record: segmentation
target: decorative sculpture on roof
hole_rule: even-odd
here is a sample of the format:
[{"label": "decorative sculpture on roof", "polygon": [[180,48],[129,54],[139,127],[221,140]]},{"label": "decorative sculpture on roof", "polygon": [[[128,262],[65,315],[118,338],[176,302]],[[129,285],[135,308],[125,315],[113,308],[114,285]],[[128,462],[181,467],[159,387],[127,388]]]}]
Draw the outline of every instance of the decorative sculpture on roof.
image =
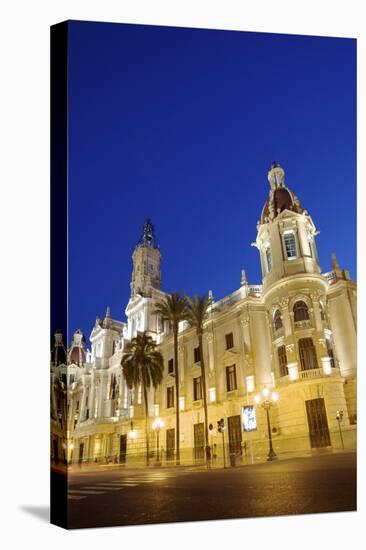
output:
[{"label": "decorative sculpture on roof", "polygon": [[154,225],[152,223],[150,219],[147,219],[145,223],[144,223],[142,236],[138,244],[142,244],[154,247],[156,247],[156,241],[154,229]]},{"label": "decorative sculpture on roof", "polygon": [[278,163],[274,162],[272,162],[270,171],[268,173],[268,179],[270,183],[271,187],[271,189],[276,189],[281,187],[285,187],[284,179],[285,173],[284,171]]}]

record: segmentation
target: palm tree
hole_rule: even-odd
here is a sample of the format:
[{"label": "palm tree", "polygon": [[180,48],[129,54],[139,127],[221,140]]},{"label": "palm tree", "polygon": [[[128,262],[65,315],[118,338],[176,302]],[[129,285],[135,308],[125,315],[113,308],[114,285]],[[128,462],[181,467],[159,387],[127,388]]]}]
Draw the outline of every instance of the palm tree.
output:
[{"label": "palm tree", "polygon": [[163,320],[168,320],[172,326],[174,342],[174,369],[176,398],[176,465],[180,465],[180,438],[179,415],[179,376],[178,353],[178,327],[179,323],[187,318],[187,303],[185,297],[177,292],[175,292],[156,303],[154,314],[161,316]]},{"label": "palm tree", "polygon": [[124,378],[129,389],[141,386],[143,390],[145,409],[146,454],[147,464],[149,464],[149,447],[148,424],[148,395],[147,391],[152,385],[155,390],[163,378],[163,356],[156,348],[156,344],[152,338],[144,332],[139,334],[127,344],[121,362],[122,370]]},{"label": "palm tree", "polygon": [[211,299],[204,296],[199,296],[195,295],[193,300],[188,297],[186,298],[188,306],[188,314],[187,319],[190,326],[196,328],[196,332],[198,337],[201,371],[203,395],[204,412],[205,420],[205,442],[207,448],[209,446],[208,423],[207,397],[206,384],[205,368],[203,350],[203,326],[208,314],[208,310],[211,303]]}]

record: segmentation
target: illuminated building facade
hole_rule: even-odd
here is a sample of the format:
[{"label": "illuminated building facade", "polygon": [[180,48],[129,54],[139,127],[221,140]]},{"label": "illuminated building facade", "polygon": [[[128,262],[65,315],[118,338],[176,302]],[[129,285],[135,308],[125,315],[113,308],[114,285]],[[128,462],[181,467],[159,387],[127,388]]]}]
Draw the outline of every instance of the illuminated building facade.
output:
[{"label": "illuminated building facade", "polygon": [[[222,434],[216,430],[217,420],[224,418],[227,452],[248,461],[267,457],[268,437],[265,410],[255,406],[254,396],[264,388],[277,391],[278,400],[271,410],[271,433],[276,453],[285,456],[314,453],[324,449],[356,448],[356,283],[351,280],[348,271],[340,267],[334,254],[330,273],[321,273],[316,244],[317,231],[311,216],[285,182],[284,170],[274,162],[268,174],[270,190],[257,225],[257,239],[252,245],[258,249],[262,272],[262,285],[250,285],[243,270],[239,288],[221,300],[212,302],[204,331],[204,346],[210,439],[212,453],[220,459],[222,452]],[[149,392],[149,414],[152,427],[155,416],[163,420],[160,436],[161,455],[166,464],[175,457],[175,406],[180,408],[180,439],[182,463],[204,458],[204,419],[200,359],[196,331],[183,322],[179,331],[179,404],[175,403],[175,390],[173,337],[169,325],[154,314],[155,304],[167,294],[162,290],[161,259],[152,224],[149,220],[144,226],[143,235],[134,252],[130,299],[125,311],[128,322],[112,319],[108,307],[104,320],[97,318],[90,336],[91,350],[86,350],[82,334],[76,331],[70,350],[66,351],[60,334],[56,334],[51,366],[52,451],[54,459],[78,462],[110,461],[123,463],[144,460],[145,440],[145,416],[141,388],[127,390],[120,367],[124,346],[139,332],[146,331],[155,339],[164,358],[164,379],[158,390]],[[243,423],[243,407],[250,407],[253,431],[245,431]],[[150,448],[154,453],[156,436],[151,428]],[[340,422],[336,415],[340,410],[344,414]]]}]

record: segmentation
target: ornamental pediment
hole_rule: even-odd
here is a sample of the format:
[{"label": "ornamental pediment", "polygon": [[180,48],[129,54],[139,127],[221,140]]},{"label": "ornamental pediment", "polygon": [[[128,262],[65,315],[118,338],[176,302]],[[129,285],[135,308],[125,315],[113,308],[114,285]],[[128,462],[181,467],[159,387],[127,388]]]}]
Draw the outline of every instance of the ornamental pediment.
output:
[{"label": "ornamental pediment", "polygon": [[241,354],[238,349],[232,348],[234,349],[226,350],[224,353],[222,359],[224,363],[228,363],[235,362],[238,360],[241,355]]}]

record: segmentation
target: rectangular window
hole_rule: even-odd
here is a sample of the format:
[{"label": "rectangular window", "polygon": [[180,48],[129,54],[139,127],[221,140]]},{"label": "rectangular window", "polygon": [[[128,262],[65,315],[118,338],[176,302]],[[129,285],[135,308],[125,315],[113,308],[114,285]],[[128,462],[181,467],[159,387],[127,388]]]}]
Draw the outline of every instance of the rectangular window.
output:
[{"label": "rectangular window", "polygon": [[226,349],[232,349],[234,346],[233,337],[233,333],[229,333],[228,335],[227,333],[225,337],[226,341]]},{"label": "rectangular window", "polygon": [[169,358],[168,365],[168,374],[173,374],[174,372],[174,360],[172,357],[170,360]]},{"label": "rectangular window", "polygon": [[284,240],[287,258],[290,259],[295,259],[297,256],[296,245],[296,241],[294,233],[291,231],[284,233]]},{"label": "rectangular window", "polygon": [[185,407],[185,399],[184,397],[180,397],[179,400],[179,407],[180,411],[184,411]]},{"label": "rectangular window", "polygon": [[201,376],[193,379],[194,393],[194,401],[196,401],[202,399],[202,380]]},{"label": "rectangular window", "polygon": [[140,404],[142,403],[142,388],[141,383],[138,387],[137,403]]},{"label": "rectangular window", "polygon": [[200,351],[199,347],[195,347],[197,348],[194,348],[194,363],[195,363],[199,362],[201,358],[200,357]]},{"label": "rectangular window", "polygon": [[174,407],[174,386],[171,386],[167,387],[167,408],[171,408]]},{"label": "rectangular window", "polygon": [[278,355],[279,365],[280,375],[281,377],[286,376],[288,375],[287,358],[285,345],[283,345],[278,347]]},{"label": "rectangular window", "polygon": [[298,343],[300,359],[301,371],[318,369],[316,350],[312,338],[303,338],[299,339]]},{"label": "rectangular window", "polygon": [[226,367],[226,373],[227,391],[229,392],[237,389],[236,368],[235,364],[230,366]]},{"label": "rectangular window", "polygon": [[154,416],[157,417],[159,416],[159,404],[155,404],[154,407]]},{"label": "rectangular window", "polygon": [[211,402],[211,403],[216,401],[216,389],[215,387],[211,387],[208,392],[209,394],[209,402]]},{"label": "rectangular window", "polygon": [[330,359],[331,367],[335,369],[336,365],[333,348],[331,343],[328,338],[327,340],[326,338],[326,343],[328,355]]}]

